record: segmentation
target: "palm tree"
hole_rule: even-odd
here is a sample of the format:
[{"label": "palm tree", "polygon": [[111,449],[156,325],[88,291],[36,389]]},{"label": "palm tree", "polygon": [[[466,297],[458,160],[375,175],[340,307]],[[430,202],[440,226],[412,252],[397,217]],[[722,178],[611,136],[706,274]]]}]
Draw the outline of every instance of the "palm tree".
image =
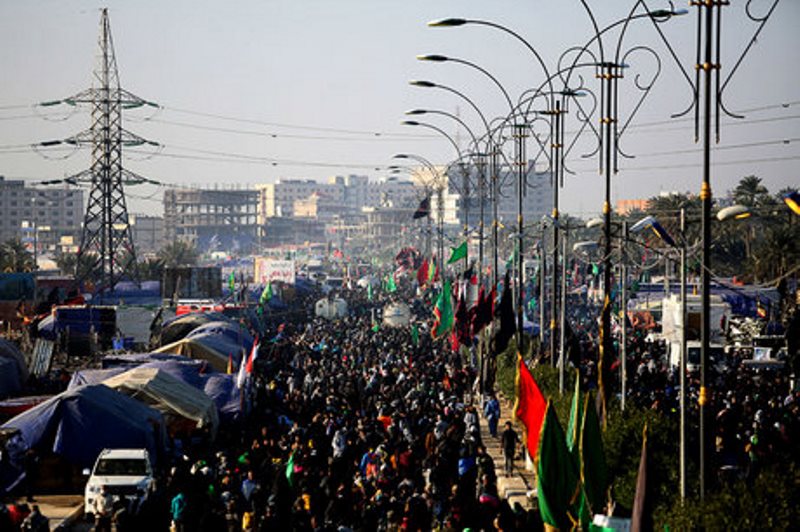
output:
[{"label": "palm tree", "polygon": [[198,258],[198,251],[194,245],[181,240],[176,240],[171,243],[163,247],[158,253],[158,259],[163,262],[164,267],[191,266],[197,264]]},{"label": "palm tree", "polygon": [[[648,207],[645,212],[650,215],[654,216],[661,224],[673,237],[677,237],[680,233],[680,213],[681,209],[685,210],[687,220],[695,219],[699,216],[701,204],[698,198],[687,194],[671,194],[666,196],[659,196],[651,198],[648,203]],[[687,241],[692,241],[699,236],[699,228],[694,224],[687,224],[687,229],[685,237]]]},{"label": "palm tree", "polygon": [[753,258],[754,273],[757,279],[763,282],[768,281],[774,281],[789,271],[792,266],[800,263],[800,247],[797,241],[797,231],[788,224],[769,227],[766,231],[754,253]]},{"label": "palm tree", "polygon": [[141,280],[153,280],[162,278],[164,267],[164,262],[158,258],[149,258],[137,264],[138,275]]},{"label": "palm tree", "polygon": [[60,252],[55,255],[54,260],[59,270],[65,275],[71,275],[78,279],[93,280],[88,278],[88,274],[94,265],[95,257],[87,254],[81,256],[79,263],[78,255],[74,253],[66,253]]},{"label": "palm tree", "polygon": [[750,207],[759,207],[769,203],[770,197],[768,189],[763,185],[761,179],[754,175],[750,175],[742,178],[736,187],[733,192],[733,198],[736,203]]},{"label": "palm tree", "polygon": [[35,267],[33,256],[30,252],[26,250],[24,245],[20,239],[10,239],[0,245],[0,270],[4,272],[21,272],[33,270]]}]

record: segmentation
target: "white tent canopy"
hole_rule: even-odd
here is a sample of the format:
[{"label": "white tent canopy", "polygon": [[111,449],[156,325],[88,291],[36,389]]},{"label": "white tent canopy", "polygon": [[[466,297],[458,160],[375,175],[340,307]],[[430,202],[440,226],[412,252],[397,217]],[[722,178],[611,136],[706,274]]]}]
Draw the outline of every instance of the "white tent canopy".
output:
[{"label": "white tent canopy", "polygon": [[197,428],[208,428],[215,437],[219,421],[216,406],[211,398],[201,391],[157,368],[147,368],[137,367],[103,381],[102,384],[150,405],[168,416],[177,416],[196,422]]}]

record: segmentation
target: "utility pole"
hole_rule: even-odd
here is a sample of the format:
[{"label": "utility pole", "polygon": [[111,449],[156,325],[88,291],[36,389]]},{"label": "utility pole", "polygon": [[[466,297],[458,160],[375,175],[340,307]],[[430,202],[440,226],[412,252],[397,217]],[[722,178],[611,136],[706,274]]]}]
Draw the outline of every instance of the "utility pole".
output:
[{"label": "utility pole", "polygon": [[122,146],[157,145],[123,129],[122,124],[122,110],[146,105],[156,107],[153,103],[144,100],[121,88],[109,22],[108,11],[105,7],[101,12],[99,43],[99,61],[93,73],[94,80],[93,87],[64,100],[68,105],[91,104],[91,128],[62,142],[74,145],[89,145],[92,149],[92,163],[90,168],[70,178],[76,181],[80,180],[92,183],[84,219],[80,246],[78,252],[78,264],[85,257],[91,257],[91,266],[86,274],[99,280],[99,292],[112,290],[117,282],[124,278],[136,278],[135,268],[136,256],[123,187],[123,183],[134,184],[154,182],[124,169],[122,159]]},{"label": "utility pole", "polygon": [[625,412],[627,389],[627,280],[628,276],[627,265],[627,258],[625,255],[625,246],[628,239],[628,222],[623,220],[621,229],[620,250],[621,285],[620,289],[621,293],[621,299],[620,306],[621,314],[620,318],[621,328],[621,343],[620,347],[621,363],[621,410]]}]

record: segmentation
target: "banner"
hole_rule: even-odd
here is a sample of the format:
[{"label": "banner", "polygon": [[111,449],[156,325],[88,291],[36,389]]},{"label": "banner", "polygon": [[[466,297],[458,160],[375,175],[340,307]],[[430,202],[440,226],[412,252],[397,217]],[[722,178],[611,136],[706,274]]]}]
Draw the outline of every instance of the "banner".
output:
[{"label": "banner", "polygon": [[288,284],[295,284],[295,260],[279,260],[260,258],[255,258],[255,283],[262,284],[279,281]]}]

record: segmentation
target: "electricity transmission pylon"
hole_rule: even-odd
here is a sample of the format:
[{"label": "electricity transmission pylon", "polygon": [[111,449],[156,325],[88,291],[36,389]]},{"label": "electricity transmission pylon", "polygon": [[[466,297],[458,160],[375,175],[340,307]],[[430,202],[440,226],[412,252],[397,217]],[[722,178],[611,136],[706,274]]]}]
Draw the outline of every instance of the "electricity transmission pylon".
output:
[{"label": "electricity transmission pylon", "polygon": [[98,280],[98,292],[112,290],[117,282],[124,278],[137,279],[135,272],[136,256],[123,185],[153,182],[123,168],[122,148],[146,144],[157,145],[122,128],[122,111],[144,105],[157,106],[121,89],[107,9],[101,11],[99,43],[100,53],[98,63],[93,73],[93,87],[64,100],[68,105],[89,104],[91,108],[91,128],[64,141],[69,144],[92,146],[92,163],[90,168],[76,175],[71,179],[92,183],[85,214],[78,256],[78,265],[86,256],[90,265],[85,276]]}]

